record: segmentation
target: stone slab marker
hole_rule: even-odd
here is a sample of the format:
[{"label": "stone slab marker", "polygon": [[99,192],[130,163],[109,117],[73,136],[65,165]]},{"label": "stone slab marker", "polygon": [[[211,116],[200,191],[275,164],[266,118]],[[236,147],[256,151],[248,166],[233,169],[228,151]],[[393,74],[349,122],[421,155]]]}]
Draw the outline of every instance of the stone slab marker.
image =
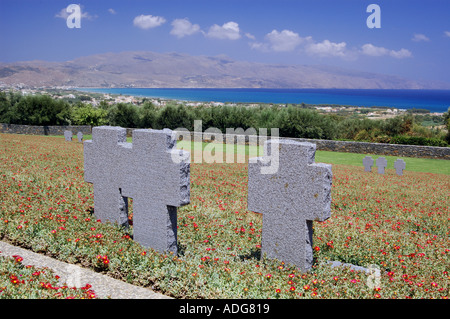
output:
[{"label": "stone slab marker", "polygon": [[403,170],[405,169],[406,165],[403,159],[397,159],[394,164],[394,168],[396,169],[396,174],[400,176],[404,175],[403,174]]},{"label": "stone slab marker", "polygon": [[159,252],[170,252],[177,253],[177,207],[190,203],[190,153],[176,149],[175,133],[168,129],[162,130],[140,129],[132,131],[133,143],[126,143],[126,128],[104,126],[93,128],[92,139],[84,142],[84,157],[85,181],[89,182],[94,184],[94,214],[104,222],[108,221],[122,225],[127,226],[127,197],[133,198],[133,228],[134,240],[146,247],[152,248]]},{"label": "stone slab marker", "polygon": [[83,133],[82,132],[78,132],[77,135],[78,142],[82,142],[83,140]]},{"label": "stone slab marker", "polygon": [[64,131],[65,142],[66,141],[72,141],[72,137],[73,135],[71,131],[65,130],[67,131]]},{"label": "stone slab marker", "polygon": [[376,164],[378,171],[379,174],[384,174],[386,166],[387,166],[387,161],[384,157],[380,157],[376,159]]},{"label": "stone slab marker", "polygon": [[[262,247],[261,253],[273,258],[295,265],[303,271],[307,271],[312,266],[313,260],[312,235],[312,220],[323,221],[330,217],[332,175],[331,164],[314,163],[315,157],[316,145],[311,143],[304,143],[288,140],[270,140],[265,142],[264,156],[249,161],[248,176],[248,209],[263,214]],[[268,165],[271,149],[279,149],[278,170],[275,174],[261,174],[261,168]]]},{"label": "stone slab marker", "polygon": [[370,156],[366,156],[365,158],[364,156],[363,162],[364,168],[366,172],[371,172],[372,167],[374,162],[373,158]]}]

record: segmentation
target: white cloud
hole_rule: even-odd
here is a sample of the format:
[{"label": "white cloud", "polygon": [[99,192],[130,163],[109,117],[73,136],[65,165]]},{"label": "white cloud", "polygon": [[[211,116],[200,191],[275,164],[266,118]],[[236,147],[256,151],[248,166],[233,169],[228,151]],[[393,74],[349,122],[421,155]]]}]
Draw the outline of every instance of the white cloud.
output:
[{"label": "white cloud", "polygon": [[[97,18],[99,16],[95,15],[92,15],[86,11],[84,11],[84,7],[82,5],[80,6],[81,12],[81,17],[82,19],[93,20]],[[64,8],[59,11],[59,12],[55,14],[55,17],[58,18],[67,19],[71,13],[69,12],[67,12],[67,7]]]},{"label": "white cloud", "polygon": [[329,41],[330,40],[324,40],[324,41],[317,43],[312,43],[306,46],[306,52],[312,55],[317,55],[322,57],[326,56],[330,56],[345,57],[347,54],[346,47],[346,43],[344,42],[337,43]]},{"label": "white cloud", "polygon": [[158,16],[146,15],[139,15],[134,18],[133,22],[134,26],[138,27],[142,29],[148,29],[157,27],[165,23],[166,19],[162,17]]},{"label": "white cloud", "polygon": [[391,50],[389,53],[389,55],[395,58],[399,58],[397,59],[412,57],[412,53],[408,50],[403,48],[402,49],[397,51]]},{"label": "white cloud", "polygon": [[362,46],[362,53],[366,55],[373,56],[380,56],[387,55],[389,52],[389,50],[385,48],[381,47],[377,47],[371,44],[366,44]]},{"label": "white cloud", "polygon": [[[393,50],[382,47],[379,47],[369,43],[363,45],[360,49],[356,48],[349,48],[346,42],[333,42],[327,39],[320,42],[316,41],[310,36],[302,37],[296,32],[289,30],[284,30],[280,32],[275,29],[266,35],[264,41],[255,41],[255,37],[246,36],[253,41],[249,41],[250,48],[264,52],[291,52],[296,50],[307,54],[311,56],[322,57],[338,57],[350,61],[355,60],[362,55],[377,57],[385,56],[400,59],[412,57],[411,51],[403,48],[399,50]],[[423,35],[417,34],[416,38],[426,42],[427,37]],[[450,31],[448,35],[450,38]]]},{"label": "white cloud", "polygon": [[444,31],[444,35],[447,37],[450,37],[450,31]]},{"label": "white cloud", "polygon": [[193,24],[186,18],[183,19],[175,19],[172,23],[173,28],[172,29],[170,33],[171,34],[176,36],[179,38],[181,38],[185,36],[191,35],[201,30],[198,24]]},{"label": "white cloud", "polygon": [[254,40],[257,38],[255,36],[249,33],[245,33],[245,36],[249,39]]},{"label": "white cloud", "polygon": [[276,29],[266,35],[266,37],[269,43],[270,48],[274,51],[278,52],[282,52],[293,51],[299,44],[303,42],[304,39],[299,36],[299,34],[289,30],[283,30],[279,33]]},{"label": "white cloud", "polygon": [[55,16],[55,17],[64,19],[68,19],[66,18],[70,15],[69,14],[66,10],[66,8],[64,8],[60,10]]},{"label": "white cloud", "polygon": [[249,45],[251,49],[258,50],[264,52],[270,52],[269,47],[267,43],[257,42],[250,42]]},{"label": "white cloud", "polygon": [[397,51],[393,50],[390,50],[383,47],[378,47],[371,44],[366,44],[362,46],[362,50],[361,53],[365,55],[374,56],[389,56],[400,59],[403,58],[411,57],[412,53],[408,50],[403,48],[402,49]]},{"label": "white cloud", "polygon": [[426,36],[423,34],[414,34],[412,40],[413,41],[417,42],[424,41],[430,41],[430,39]]},{"label": "white cloud", "polygon": [[315,55],[323,57],[328,56],[336,56],[344,58],[354,58],[354,54],[348,51],[346,47],[348,45],[344,42],[336,43],[326,40],[319,42],[315,42],[311,36],[302,37],[297,33],[290,30],[282,30],[281,32],[274,30],[265,36],[265,42],[250,42],[249,44],[251,48],[265,52],[275,51],[273,52],[291,52],[300,47],[301,51],[305,52],[310,55]]},{"label": "white cloud", "polygon": [[108,11],[109,13],[114,15],[115,13],[116,15],[116,11],[113,9],[112,8],[108,9]]},{"label": "white cloud", "polygon": [[222,39],[238,40],[241,37],[238,23],[231,21],[226,23],[221,26],[215,24],[211,26],[207,33],[205,35],[208,37]]}]

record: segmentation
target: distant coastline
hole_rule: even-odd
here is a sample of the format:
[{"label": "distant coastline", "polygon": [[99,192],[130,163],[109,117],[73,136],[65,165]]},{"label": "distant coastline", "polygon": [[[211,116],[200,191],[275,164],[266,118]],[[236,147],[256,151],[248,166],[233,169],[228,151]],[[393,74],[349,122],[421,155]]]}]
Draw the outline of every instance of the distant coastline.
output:
[{"label": "distant coastline", "polygon": [[391,89],[277,89],[233,88],[76,88],[77,91],[95,93],[167,99],[195,102],[247,103],[291,104],[342,105],[366,107],[384,107],[402,109],[423,109],[439,113],[446,112],[450,105],[450,90],[439,90],[421,89],[409,90],[403,89],[399,90]]}]

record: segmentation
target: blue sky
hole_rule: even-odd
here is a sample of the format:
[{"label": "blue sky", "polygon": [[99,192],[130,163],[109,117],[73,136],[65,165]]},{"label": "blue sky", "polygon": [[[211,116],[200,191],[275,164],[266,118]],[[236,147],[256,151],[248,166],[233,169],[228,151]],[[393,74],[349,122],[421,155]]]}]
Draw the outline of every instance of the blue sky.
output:
[{"label": "blue sky", "polygon": [[[327,65],[363,71],[396,75],[416,80],[434,80],[450,82],[450,65],[448,61],[450,54],[450,1],[446,0],[369,0],[181,0],[107,0],[0,0],[0,62],[7,62],[31,60],[66,61],[82,56],[110,52],[136,51],[173,52],[210,56],[225,55],[233,59],[255,62],[312,65]],[[81,28],[68,28],[66,8],[72,3],[81,5]],[[381,28],[368,28],[366,21],[372,12],[365,12],[369,4],[377,4],[380,8]]]}]

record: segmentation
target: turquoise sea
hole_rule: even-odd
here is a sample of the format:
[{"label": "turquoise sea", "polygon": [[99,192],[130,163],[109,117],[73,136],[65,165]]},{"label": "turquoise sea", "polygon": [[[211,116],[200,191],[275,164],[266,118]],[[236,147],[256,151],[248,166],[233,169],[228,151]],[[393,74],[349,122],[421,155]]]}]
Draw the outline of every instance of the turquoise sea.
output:
[{"label": "turquoise sea", "polygon": [[188,101],[211,102],[275,103],[279,104],[294,103],[341,105],[390,107],[402,109],[409,109],[413,108],[430,110],[432,112],[446,112],[450,105],[450,90],[386,90],[372,89],[368,90],[362,89],[249,89],[244,88],[240,89],[178,88],[79,88],[80,91],[127,95]]}]

